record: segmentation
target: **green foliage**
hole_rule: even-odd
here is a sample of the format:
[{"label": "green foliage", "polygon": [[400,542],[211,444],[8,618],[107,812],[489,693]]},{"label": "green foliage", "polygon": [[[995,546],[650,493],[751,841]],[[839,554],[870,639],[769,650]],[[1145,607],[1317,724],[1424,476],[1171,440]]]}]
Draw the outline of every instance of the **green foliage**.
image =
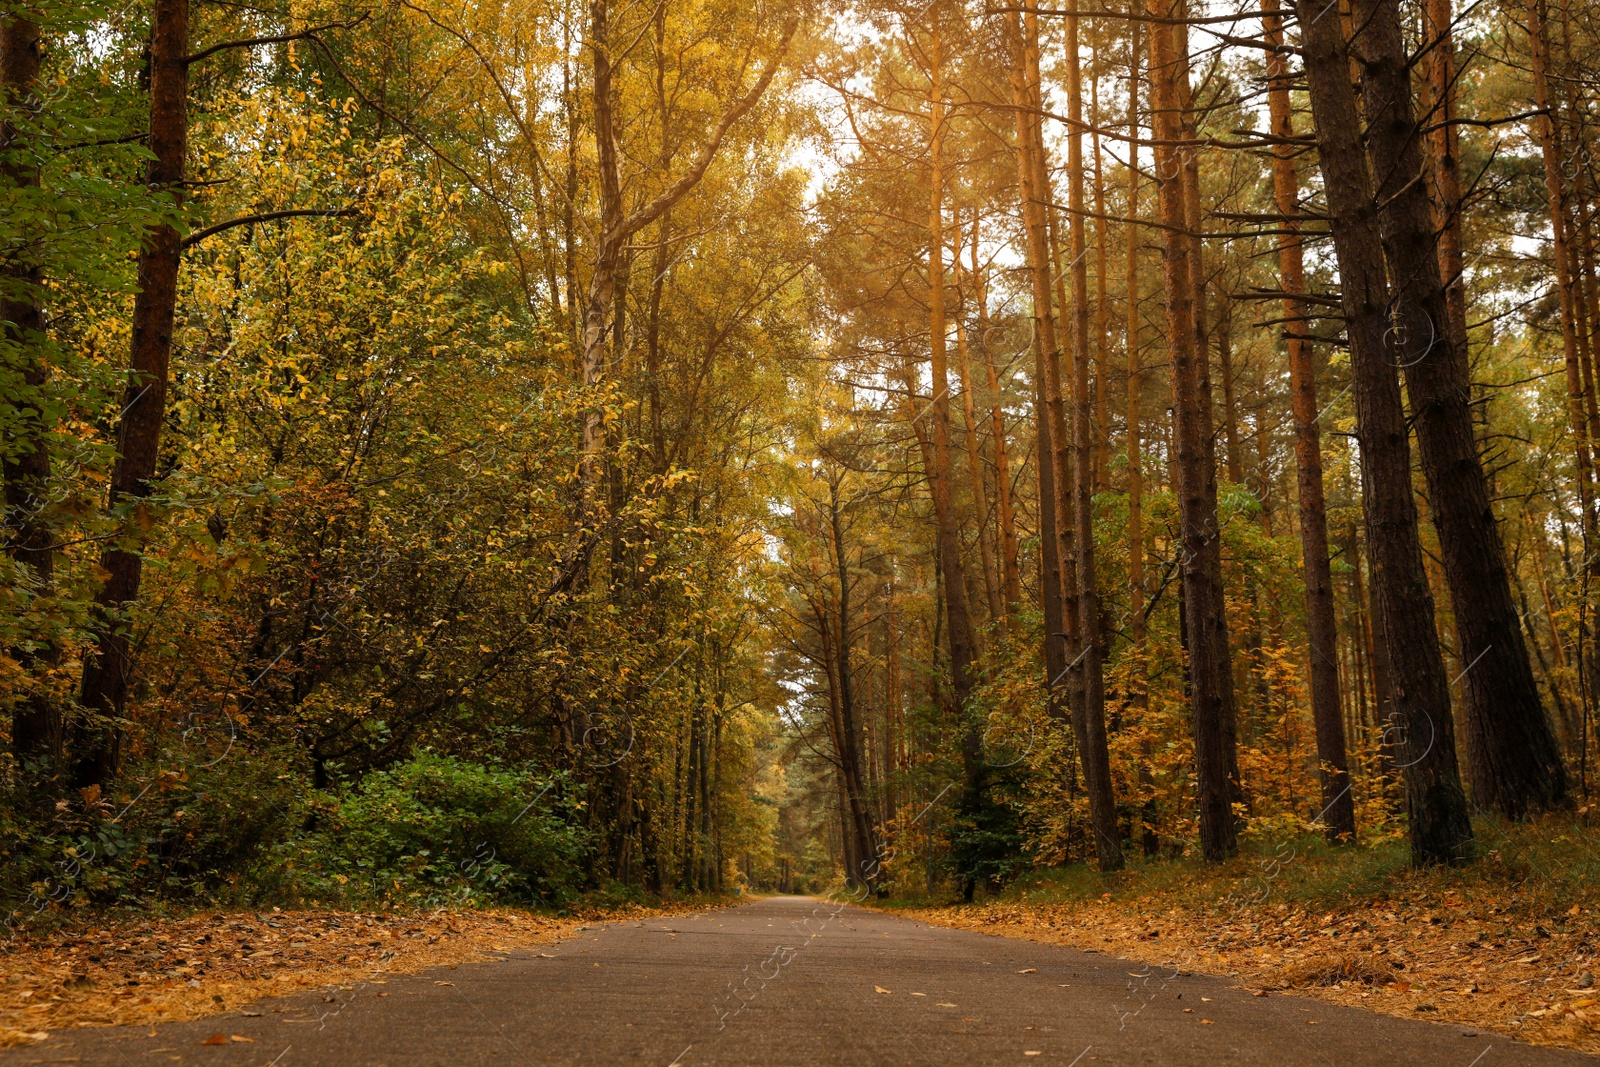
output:
[{"label": "green foliage", "polygon": [[430,904],[500,902],[559,904],[578,890],[590,835],[571,820],[578,804],[560,800],[563,782],[526,771],[486,767],[426,751],[392,769],[370,774],[348,793],[318,802],[318,833],[293,847],[311,867],[301,886],[335,893],[330,882],[373,898]]},{"label": "green foliage", "polygon": [[130,768],[118,791],[103,797],[93,790],[83,805],[60,803],[40,811],[41,799],[12,795],[0,808],[0,890],[8,901],[22,901],[25,916],[43,902],[69,908],[128,904],[159,898],[182,901],[226,899],[241,894],[241,874],[298,834],[307,807],[285,753],[266,748],[249,759],[211,758],[208,752],[164,751],[157,762],[141,761]]}]

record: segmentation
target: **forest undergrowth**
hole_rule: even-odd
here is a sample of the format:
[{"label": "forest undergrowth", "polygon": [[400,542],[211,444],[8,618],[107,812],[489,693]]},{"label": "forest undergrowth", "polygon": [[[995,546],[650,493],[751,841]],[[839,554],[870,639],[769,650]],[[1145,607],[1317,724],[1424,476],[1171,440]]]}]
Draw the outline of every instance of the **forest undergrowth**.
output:
[{"label": "forest undergrowth", "polygon": [[1390,840],[1356,847],[1332,847],[1315,837],[1253,842],[1223,865],[1183,860],[1135,860],[1123,871],[1103,876],[1084,866],[1038,873],[970,906],[904,898],[887,903],[896,912],[937,924],[1111,954],[1130,960],[1127,1011],[1136,1012],[1151,999],[1180,992],[1179,975],[1222,974],[1259,996],[1311,997],[1397,1016],[1462,1024],[1540,1044],[1600,1052],[1600,992],[1595,988],[1600,921],[1600,858],[1589,817],[1579,815],[1532,825],[1478,824],[1481,861],[1469,868],[1412,869],[1403,841]]}]

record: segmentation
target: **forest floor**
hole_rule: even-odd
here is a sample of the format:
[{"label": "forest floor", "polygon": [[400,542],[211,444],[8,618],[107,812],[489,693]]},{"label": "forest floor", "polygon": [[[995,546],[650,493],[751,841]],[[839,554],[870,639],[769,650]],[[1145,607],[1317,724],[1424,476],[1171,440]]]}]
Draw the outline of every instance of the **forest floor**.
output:
[{"label": "forest floor", "polygon": [[894,911],[932,923],[1122,956],[1159,969],[1226,976],[1258,995],[1308,996],[1402,1017],[1466,1023],[1534,1043],[1600,1052],[1600,836],[1578,816],[1569,821],[1543,820],[1536,826],[1479,828],[1480,860],[1464,868],[1413,872],[1403,842],[1335,850],[1315,840],[1256,846],[1229,863],[1208,869],[1188,860],[1131,861],[1128,869],[1105,877],[1082,866],[1025,879],[995,898],[963,906],[891,901]]},{"label": "forest floor", "polygon": [[384,977],[485,959],[512,946],[550,945],[596,922],[679,915],[728,903],[724,898],[659,905],[571,909],[566,917],[509,909],[390,910],[369,912],[325,910],[204,911],[177,917],[122,917],[96,922],[92,919],[21,935],[0,953],[0,1048],[43,1040],[49,1031],[88,1026],[170,1023],[236,1009],[264,998],[361,983],[384,984]]}]

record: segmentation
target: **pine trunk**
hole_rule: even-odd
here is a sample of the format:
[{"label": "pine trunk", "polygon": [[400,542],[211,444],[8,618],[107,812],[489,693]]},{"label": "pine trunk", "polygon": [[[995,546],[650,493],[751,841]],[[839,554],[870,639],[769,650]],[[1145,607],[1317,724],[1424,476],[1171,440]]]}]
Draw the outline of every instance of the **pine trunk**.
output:
[{"label": "pine trunk", "polygon": [[1059,363],[1060,354],[1051,296],[1050,255],[1041,190],[1036,185],[1034,130],[1038,124],[1027,77],[1029,48],[1036,48],[1036,16],[1033,11],[1034,0],[1024,0],[1024,12],[1012,24],[1014,61],[1010,72],[1016,131],[1019,193],[1026,235],[1026,254],[1033,302],[1035,371],[1034,376],[1039,515],[1040,597],[1044,627],[1044,658],[1049,715],[1059,718],[1064,712],[1062,682],[1067,668],[1060,532],[1056,522],[1057,473],[1055,463],[1056,445],[1047,396],[1048,366]]},{"label": "pine trunk", "polygon": [[1174,42],[1173,9],[1165,0],[1149,0],[1151,40],[1152,114],[1160,192],[1169,351],[1173,384],[1175,470],[1182,530],[1180,556],[1183,591],[1183,626],[1190,680],[1201,847],[1206,860],[1219,863],[1237,850],[1229,754],[1232,681],[1223,608],[1214,474],[1206,470],[1210,425],[1202,402],[1200,361],[1205,353],[1197,346],[1194,251],[1185,180],[1186,158],[1173,144],[1185,139],[1181,119],[1187,94],[1177,84],[1188,77]]},{"label": "pine trunk", "polygon": [[1069,111],[1068,154],[1073,329],[1074,475],[1080,651],[1076,668],[1082,699],[1074,719],[1098,862],[1101,871],[1117,870],[1123,866],[1105,722],[1104,650],[1100,638],[1100,604],[1095,565],[1094,520],[1094,426],[1090,371],[1090,319],[1082,130],[1083,111],[1077,15],[1069,12],[1066,23],[1066,50]]},{"label": "pine trunk", "polygon": [[1373,569],[1373,594],[1383,622],[1395,686],[1395,709],[1384,731],[1400,758],[1407,788],[1412,859],[1419,866],[1461,862],[1471,857],[1472,832],[1465,795],[1459,780],[1447,677],[1435,627],[1433,600],[1424,567],[1412,486],[1408,433],[1396,369],[1386,350],[1389,300],[1373,184],[1367,170],[1358,110],[1350,76],[1350,56],[1335,0],[1300,0],[1297,6],[1303,52],[1338,265],[1354,381],[1364,514]]},{"label": "pine trunk", "polygon": [[980,734],[969,707],[972,691],[973,635],[953,496],[950,385],[947,365],[943,217],[943,163],[944,111],[940,35],[936,27],[931,38],[929,259],[928,266],[934,469],[930,473],[938,534],[939,554],[944,573],[944,596],[948,625],[951,679],[959,725],[964,781],[962,811],[975,814],[982,802],[984,775]]},{"label": "pine trunk", "polygon": [[[1323,821],[1331,841],[1353,840],[1356,829],[1339,689],[1337,631],[1326,520],[1315,359],[1308,340],[1310,305],[1304,300],[1305,282],[1299,215],[1298,178],[1294,161],[1294,128],[1290,106],[1288,63],[1283,52],[1267,52],[1271,133],[1280,140],[1273,150],[1274,191],[1284,233],[1278,237],[1279,267],[1284,298],[1292,409],[1296,435],[1297,482],[1310,666],[1311,706],[1318,748]],[[1282,45],[1282,25],[1276,0],[1264,0],[1262,5],[1267,44]]]},{"label": "pine trunk", "polygon": [[1397,0],[1354,0],[1352,11],[1358,25],[1369,155],[1376,180],[1383,248],[1394,287],[1395,324],[1388,355],[1403,368],[1458,633],[1465,693],[1468,770],[1477,803],[1513,819],[1568,804],[1566,774],[1556,739],[1545,714],[1511,592],[1509,573],[1472,425],[1470,372],[1464,343],[1451,328],[1449,301],[1441,274],[1433,214],[1424,183],[1419,127],[1413,115],[1410,73]]}]

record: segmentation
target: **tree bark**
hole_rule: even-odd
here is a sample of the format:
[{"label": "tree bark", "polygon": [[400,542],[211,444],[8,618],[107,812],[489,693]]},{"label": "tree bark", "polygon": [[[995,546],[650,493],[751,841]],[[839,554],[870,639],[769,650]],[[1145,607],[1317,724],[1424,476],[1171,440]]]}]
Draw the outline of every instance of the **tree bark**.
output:
[{"label": "tree bark", "polygon": [[838,617],[837,662],[838,703],[840,722],[839,754],[846,792],[847,817],[853,834],[856,865],[850,868],[852,876],[870,884],[877,880],[879,871],[869,863],[876,855],[875,843],[876,831],[872,818],[860,727],[856,706],[851,652],[852,642],[851,584],[843,530],[838,480],[829,479],[829,519],[836,575]]},{"label": "tree bark", "polygon": [[[1295,131],[1290,107],[1288,63],[1283,52],[1266,53],[1272,135],[1280,140],[1273,150],[1273,173],[1276,204],[1282,221],[1278,245],[1281,288],[1287,295],[1283,302],[1290,373],[1291,404],[1296,434],[1297,483],[1310,665],[1311,706],[1318,748],[1323,820],[1329,841],[1353,841],[1356,829],[1339,689],[1337,633],[1326,518],[1315,361],[1307,336],[1310,305],[1306,302],[1302,244],[1298,220],[1298,180],[1291,143]],[[1268,45],[1282,45],[1283,35],[1277,0],[1262,0],[1263,21]]]},{"label": "tree bark", "polygon": [[[1232,700],[1232,680],[1223,607],[1214,475],[1206,470],[1207,444],[1212,432],[1202,404],[1200,362],[1206,354],[1197,346],[1195,296],[1196,271],[1184,177],[1187,162],[1173,144],[1185,138],[1181,117],[1185,101],[1177,83],[1187,79],[1187,66],[1181,63],[1169,21],[1151,21],[1152,116],[1160,190],[1164,273],[1176,451],[1175,475],[1179,497],[1184,628],[1190,679],[1201,847],[1206,860],[1219,863],[1237,850],[1229,768],[1229,723]],[[1148,0],[1152,20],[1171,20],[1174,10],[1167,0]]]},{"label": "tree bark", "polygon": [[[1130,680],[1129,705],[1142,711],[1148,708],[1146,645],[1143,502],[1141,323],[1140,308],[1140,230],[1137,222],[1140,196],[1139,149],[1139,110],[1141,22],[1136,18],[1130,20],[1130,53],[1128,90],[1128,144],[1126,228],[1126,309],[1125,338],[1127,369],[1127,468],[1128,524],[1127,532],[1129,633],[1133,662]],[[1152,745],[1148,731],[1140,742],[1139,782],[1144,798],[1141,808],[1141,842],[1144,855],[1151,858],[1159,853],[1154,775],[1151,767]],[[1138,16],[1139,0],[1130,0],[1130,15]]]},{"label": "tree bark", "polygon": [[[985,478],[970,352],[964,309],[956,318],[958,368],[965,433],[967,461],[984,589],[992,623],[1001,623],[1005,618],[994,544],[989,521],[989,501]],[[952,260],[959,280],[963,243],[958,215],[951,242],[954,253]]]},{"label": "tree bark", "polygon": [[1060,717],[1064,710],[1061,685],[1067,666],[1061,544],[1054,503],[1057,497],[1056,436],[1048,408],[1048,367],[1060,358],[1051,294],[1050,255],[1042,199],[1045,193],[1037,187],[1034,166],[1036,113],[1029,86],[1027,55],[1031,42],[1030,19],[1036,23],[1033,0],[1023,0],[1024,15],[1014,15],[1011,80],[1017,145],[1018,182],[1026,239],[1026,253],[1034,316],[1034,377],[1040,544],[1040,596],[1044,627],[1044,658],[1048,706],[1051,717]]},{"label": "tree bark", "polygon": [[1394,289],[1395,321],[1388,352],[1404,369],[1422,463],[1456,621],[1465,686],[1468,770],[1477,803],[1513,819],[1568,804],[1566,774],[1556,739],[1545,714],[1511,592],[1508,568],[1472,426],[1469,354],[1450,325],[1450,312],[1423,170],[1421,138],[1413,113],[1410,67],[1404,44],[1398,0],[1354,0],[1352,12],[1358,26],[1369,155],[1376,182],[1383,247]]},{"label": "tree bark", "polygon": [[934,469],[930,471],[941,560],[945,576],[944,593],[948,627],[952,687],[959,724],[964,783],[961,805],[964,814],[973,815],[981,807],[985,785],[980,733],[969,709],[972,687],[973,635],[953,497],[951,423],[946,343],[943,213],[943,165],[944,111],[940,30],[935,26],[930,44],[930,181],[928,266]]},{"label": "tree bark", "polygon": [[[75,728],[73,784],[80,788],[104,784],[117,772],[122,732],[117,721],[125,711],[132,666],[127,614],[139,595],[143,556],[134,530],[146,524],[144,499],[150,495],[158,458],[168,385],[181,248],[180,232],[169,222],[160,222],[147,231],[138,261],[138,292],[134,302],[129,377],[118,430],[117,458],[111,474],[108,509],[124,521],[120,542],[102,555],[100,566],[107,576],[96,601],[96,646],[84,664],[81,700],[88,717]],[[149,159],[146,175],[148,189],[170,199],[175,209],[181,202],[188,132],[187,100],[190,0],[156,0],[152,13],[149,59]]]},{"label": "tree bark", "polygon": [[1100,605],[1095,567],[1094,520],[1094,426],[1090,371],[1090,317],[1085,210],[1082,85],[1077,14],[1069,13],[1066,20],[1066,47],[1069,124],[1068,135],[1069,229],[1072,264],[1074,451],[1073,481],[1076,528],[1079,650],[1076,668],[1082,698],[1074,718],[1099,867],[1103,872],[1120,869],[1123,863],[1105,724],[1103,647],[1100,636]]},{"label": "tree bark", "polygon": [[[1092,137],[1093,175],[1093,202],[1096,219],[1096,297],[1094,399],[1094,441],[1093,484],[1097,493],[1108,488],[1108,467],[1110,450],[1109,395],[1110,391],[1111,315],[1109,285],[1110,257],[1108,232],[1110,224],[1106,214],[1103,162],[1100,137],[1097,131]],[[1092,77],[1091,123],[1098,131],[1101,121],[1099,102],[1099,74],[1097,65]]]},{"label": "tree bark", "polygon": [[[7,362],[20,369],[20,391],[7,398],[10,441],[0,473],[4,483],[4,527],[9,533],[6,547],[33,595],[48,594],[54,583],[54,537],[46,514],[51,466],[44,387],[49,373],[41,354],[47,330],[40,302],[43,274],[32,248],[25,246],[0,273],[0,321]],[[0,18],[0,79],[9,115],[35,115],[42,106],[36,92],[41,56],[40,28],[23,6]],[[17,763],[44,758],[59,760],[62,742],[60,709],[40,690],[19,697],[13,710],[10,745]],[[0,180],[15,190],[38,190],[41,173],[26,133],[9,119],[0,124]],[[56,649],[25,650],[18,648],[10,652],[25,669],[57,658]]]},{"label": "tree bark", "polygon": [[972,266],[971,270],[979,329],[979,347],[984,363],[990,402],[995,475],[997,517],[1000,533],[1000,567],[1007,625],[1014,625],[1016,612],[1021,606],[1020,572],[1010,478],[1007,431],[1004,410],[1004,399],[991,347],[988,342],[989,322],[986,293],[979,251],[979,217],[975,213],[971,237]]},{"label": "tree bark", "polygon": [[1574,259],[1568,229],[1569,216],[1562,174],[1565,158],[1557,124],[1551,112],[1552,102],[1547,82],[1550,51],[1546,0],[1530,0],[1528,20],[1529,40],[1535,108],[1541,113],[1532,119],[1536,139],[1541,149],[1546,193],[1552,230],[1552,256],[1560,305],[1560,320],[1568,399],[1568,413],[1573,439],[1578,489],[1586,549],[1585,558],[1592,560],[1597,532],[1590,425],[1584,406],[1585,389],[1579,344],[1580,319]]},{"label": "tree bark", "polygon": [[1461,862],[1471,857],[1472,831],[1458,771],[1446,673],[1435,627],[1433,602],[1424,568],[1411,483],[1408,435],[1396,369],[1385,350],[1389,300],[1373,184],[1367,169],[1356,100],[1350,77],[1350,57],[1335,0],[1298,0],[1297,9],[1304,58],[1341,284],[1341,297],[1351,354],[1362,465],[1362,493],[1377,608],[1382,614],[1395,685],[1395,710],[1385,732],[1401,756],[1407,789],[1412,860],[1418,866]]}]

